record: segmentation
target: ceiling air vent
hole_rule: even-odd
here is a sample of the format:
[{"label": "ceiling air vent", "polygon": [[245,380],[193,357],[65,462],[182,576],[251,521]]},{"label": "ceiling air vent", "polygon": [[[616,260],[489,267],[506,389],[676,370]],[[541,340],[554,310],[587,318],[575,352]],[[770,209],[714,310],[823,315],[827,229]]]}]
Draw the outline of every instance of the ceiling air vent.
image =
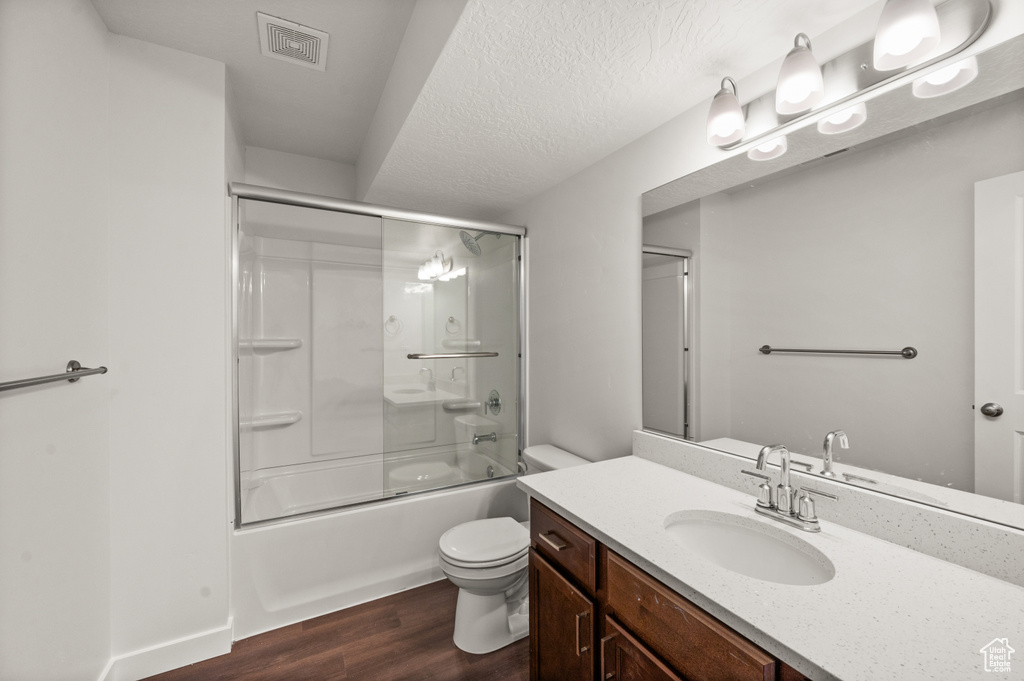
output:
[{"label": "ceiling air vent", "polygon": [[257,11],[261,49],[263,55],[321,71],[325,70],[329,37],[327,33],[269,15]]}]

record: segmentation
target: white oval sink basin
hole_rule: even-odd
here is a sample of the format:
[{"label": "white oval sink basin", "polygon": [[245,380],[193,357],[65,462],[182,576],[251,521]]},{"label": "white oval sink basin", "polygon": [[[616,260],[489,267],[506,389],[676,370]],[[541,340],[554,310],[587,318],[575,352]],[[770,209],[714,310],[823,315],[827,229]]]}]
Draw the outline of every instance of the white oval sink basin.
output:
[{"label": "white oval sink basin", "polygon": [[763,522],[728,513],[708,511],[683,511],[669,515],[665,520],[665,530],[687,550],[721,567],[746,576],[781,584],[810,586],[827,582],[835,576],[835,566],[823,553],[808,543],[779,528],[772,527]]}]

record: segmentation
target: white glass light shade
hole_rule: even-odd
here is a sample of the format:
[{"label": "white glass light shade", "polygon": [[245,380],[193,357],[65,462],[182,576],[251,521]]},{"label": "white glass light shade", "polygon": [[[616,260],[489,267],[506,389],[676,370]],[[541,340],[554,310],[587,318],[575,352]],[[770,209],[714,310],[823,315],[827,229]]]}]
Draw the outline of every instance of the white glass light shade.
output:
[{"label": "white glass light shade", "polygon": [[[778,113],[786,115],[797,114],[809,110],[821,102],[824,96],[824,84],[821,69],[810,48],[810,42],[804,34],[798,34],[794,47],[788,54],[780,70],[776,92],[776,109]],[[801,38],[805,41],[807,45],[800,45]]]},{"label": "white glass light shade", "polygon": [[817,129],[819,133],[831,135],[846,132],[854,129],[863,124],[866,120],[867,116],[865,103],[864,102],[843,109],[817,122]]},{"label": "white glass light shade", "polygon": [[785,154],[788,148],[787,137],[782,135],[751,149],[747,152],[748,158],[755,161],[765,161],[777,158]]},{"label": "white glass light shade", "polygon": [[430,279],[430,276],[427,271],[427,263],[424,263],[419,266],[417,274],[418,280],[425,281]]},{"label": "white glass light shade", "polygon": [[947,94],[966,86],[978,76],[978,62],[974,55],[915,80],[911,88],[915,97],[922,98],[936,97]]},{"label": "white glass light shade", "polygon": [[[722,80],[722,87],[713,99],[709,112],[707,126],[707,142],[714,146],[726,146],[742,139],[745,129],[744,116],[737,97],[735,83],[729,78]],[[732,91],[725,88],[728,81],[732,86]]]},{"label": "white glass light shade", "polygon": [[874,68],[879,71],[889,71],[898,69],[920,62],[938,45],[940,38],[940,29],[937,14],[930,0],[887,0],[880,16],[874,39],[873,56]]}]

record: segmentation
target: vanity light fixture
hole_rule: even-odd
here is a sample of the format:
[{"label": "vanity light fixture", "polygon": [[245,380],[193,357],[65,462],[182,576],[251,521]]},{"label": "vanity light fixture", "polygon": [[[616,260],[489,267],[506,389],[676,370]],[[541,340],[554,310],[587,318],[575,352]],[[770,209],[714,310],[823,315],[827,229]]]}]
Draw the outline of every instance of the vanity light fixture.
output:
[{"label": "vanity light fixture", "polygon": [[879,19],[874,39],[873,60],[874,68],[879,71],[890,71],[913,65],[921,61],[938,45],[940,38],[940,23],[935,8],[930,0],[887,0]]},{"label": "vanity light fixture", "polygon": [[819,133],[829,135],[842,133],[855,129],[864,123],[867,117],[866,104],[862,102],[855,105],[842,109],[826,118],[822,119],[817,122],[817,129]]},{"label": "vanity light fixture", "polygon": [[971,56],[915,80],[912,85],[913,95],[919,98],[930,98],[944,95],[964,87],[974,80],[978,74],[978,62],[976,56]]},{"label": "vanity light fixture", "polygon": [[747,153],[748,158],[755,161],[765,161],[774,159],[780,157],[787,152],[788,146],[786,135],[781,135],[751,149]]},{"label": "vanity light fixture", "polygon": [[745,128],[744,115],[739,103],[735,81],[729,77],[722,79],[721,88],[712,101],[707,122],[707,142],[714,146],[725,146],[741,140],[744,134]]},{"label": "vanity light fixture", "polygon": [[[792,131],[814,124],[822,134],[836,134],[854,129],[866,121],[866,102],[872,92],[896,87],[916,75],[952,59],[971,45],[985,32],[993,15],[992,0],[942,0],[933,6],[933,0],[887,0],[880,15],[876,36],[820,66],[811,51],[810,39],[804,34],[798,34],[780,70],[777,89],[755,98],[741,108],[736,94],[736,82],[727,77],[712,102],[708,118],[707,137],[709,144],[727,151],[743,147],[753,159],[766,153],[757,149]],[[932,97],[948,93],[971,82],[977,74],[976,62],[960,58],[955,67],[937,69],[912,84],[913,94],[919,97]],[[829,91],[825,96],[822,74],[829,74]],[[945,36],[940,45],[940,33]]]},{"label": "vanity light fixture", "polygon": [[794,46],[785,59],[780,70],[776,92],[776,110],[779,114],[788,115],[798,114],[810,110],[821,102],[824,97],[824,85],[821,68],[813,54],[810,40],[806,34],[799,33],[794,40]]}]

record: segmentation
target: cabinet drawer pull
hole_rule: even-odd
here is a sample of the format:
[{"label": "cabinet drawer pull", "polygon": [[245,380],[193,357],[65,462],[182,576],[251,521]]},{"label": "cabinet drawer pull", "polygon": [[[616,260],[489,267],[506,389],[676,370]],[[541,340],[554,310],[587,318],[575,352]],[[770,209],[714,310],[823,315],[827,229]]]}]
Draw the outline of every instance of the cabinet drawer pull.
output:
[{"label": "cabinet drawer pull", "polygon": [[540,539],[541,539],[556,551],[561,551],[567,548],[569,546],[552,531],[538,535]]},{"label": "cabinet drawer pull", "polygon": [[[603,638],[600,643],[601,658],[600,669],[600,678],[605,681],[615,678],[616,674],[614,670],[615,664],[608,664],[609,655],[607,644],[617,637],[614,633]],[[609,667],[612,671],[608,671]]]},{"label": "cabinet drawer pull", "polygon": [[580,631],[581,619],[589,617],[589,613],[585,611],[576,615],[575,617],[576,621],[576,653],[578,657],[589,650],[589,646],[585,645],[581,647],[580,641],[581,637]]}]

